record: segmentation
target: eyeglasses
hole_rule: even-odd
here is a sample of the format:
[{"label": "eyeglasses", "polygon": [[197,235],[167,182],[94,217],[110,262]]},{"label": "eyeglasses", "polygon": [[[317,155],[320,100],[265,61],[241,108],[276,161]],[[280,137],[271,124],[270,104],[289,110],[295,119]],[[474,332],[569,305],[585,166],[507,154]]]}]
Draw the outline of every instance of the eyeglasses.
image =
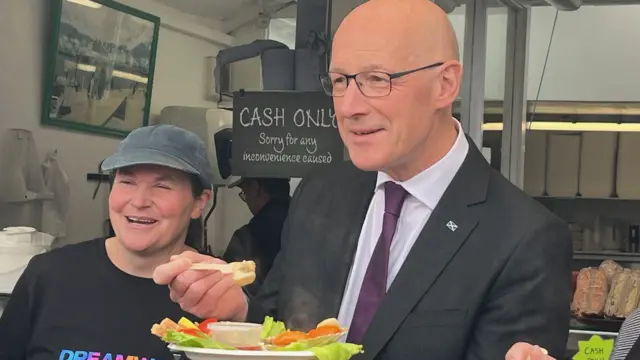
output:
[{"label": "eyeglasses", "polygon": [[392,80],[410,74],[420,71],[435,68],[444,64],[444,62],[439,62],[411,70],[393,73],[389,73],[378,71],[368,71],[349,75],[336,72],[330,72],[320,77],[323,89],[328,96],[340,97],[344,95],[349,85],[349,80],[354,79],[358,88],[363,95],[369,97],[383,97],[390,94],[392,87]]}]

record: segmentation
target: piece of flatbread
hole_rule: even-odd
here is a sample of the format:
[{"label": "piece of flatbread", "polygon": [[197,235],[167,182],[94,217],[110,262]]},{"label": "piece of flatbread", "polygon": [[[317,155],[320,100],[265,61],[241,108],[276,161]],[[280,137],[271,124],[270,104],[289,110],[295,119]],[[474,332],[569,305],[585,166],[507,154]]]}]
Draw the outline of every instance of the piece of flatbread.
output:
[{"label": "piece of flatbread", "polygon": [[250,261],[234,262],[226,264],[202,263],[196,263],[191,266],[190,270],[216,270],[226,274],[232,274],[234,281],[240,286],[245,286],[254,282],[256,278],[256,274],[255,272],[256,266],[255,261]]},{"label": "piece of flatbread", "polygon": [[159,324],[154,324],[151,329],[151,333],[161,338],[164,337],[169,330],[175,330],[179,329],[179,325],[170,319],[166,318]]}]

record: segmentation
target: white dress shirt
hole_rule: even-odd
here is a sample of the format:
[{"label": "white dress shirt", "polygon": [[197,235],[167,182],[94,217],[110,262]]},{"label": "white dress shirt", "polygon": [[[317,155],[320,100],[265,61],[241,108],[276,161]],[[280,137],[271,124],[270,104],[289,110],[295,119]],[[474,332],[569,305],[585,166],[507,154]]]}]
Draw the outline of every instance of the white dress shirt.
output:
[{"label": "white dress shirt", "polygon": [[385,207],[385,200],[383,184],[388,181],[393,181],[403,186],[408,194],[402,208],[390,250],[387,290],[394,280],[416,240],[437,204],[465,159],[469,148],[469,144],[458,121],[453,119],[458,129],[458,135],[454,144],[447,154],[435,164],[408,180],[403,182],[394,181],[389,175],[378,171],[376,189],[366,215],[360,235],[352,267],[347,282],[338,317],[339,323],[345,327],[349,327],[352,321],[363,280],[372,254],[382,231],[383,215]]}]

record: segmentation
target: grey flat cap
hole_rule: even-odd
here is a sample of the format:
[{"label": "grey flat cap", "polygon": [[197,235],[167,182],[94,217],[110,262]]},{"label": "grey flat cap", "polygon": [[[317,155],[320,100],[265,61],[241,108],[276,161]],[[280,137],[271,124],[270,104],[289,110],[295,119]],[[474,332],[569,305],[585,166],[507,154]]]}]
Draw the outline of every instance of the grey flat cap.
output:
[{"label": "grey flat cap", "polygon": [[211,188],[213,181],[212,167],[208,159],[206,146],[196,134],[181,128],[170,125],[157,125],[138,128],[131,132],[118,146],[117,151],[102,162],[101,170],[107,172],[113,171],[120,168],[137,165],[157,165],[164,166],[188,173],[197,175],[205,188]]}]

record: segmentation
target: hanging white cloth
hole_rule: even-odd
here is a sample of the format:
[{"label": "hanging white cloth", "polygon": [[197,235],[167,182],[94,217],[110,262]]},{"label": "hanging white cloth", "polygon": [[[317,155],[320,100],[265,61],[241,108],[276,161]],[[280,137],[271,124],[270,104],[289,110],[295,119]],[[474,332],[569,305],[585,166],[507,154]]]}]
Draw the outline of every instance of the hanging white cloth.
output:
[{"label": "hanging white cloth", "polygon": [[41,232],[47,233],[53,235],[57,240],[66,236],[66,222],[68,213],[70,189],[67,175],[61,167],[57,157],[58,153],[56,149],[47,154],[42,165],[42,171],[44,182],[47,192],[53,193],[53,201],[44,201],[42,211],[42,227]]},{"label": "hanging white cloth", "polygon": [[8,129],[0,142],[0,228],[11,226],[29,226],[41,230],[41,217],[42,201],[53,196],[46,190],[34,138],[30,130],[20,129]]},{"label": "hanging white cloth", "polygon": [[2,171],[2,175],[0,181],[0,199],[9,202],[15,202],[24,201],[35,196],[31,194],[39,194],[45,191],[44,181],[42,175],[36,146],[31,131],[20,129],[8,129],[5,134],[1,143],[2,147],[0,154],[0,164]]}]

